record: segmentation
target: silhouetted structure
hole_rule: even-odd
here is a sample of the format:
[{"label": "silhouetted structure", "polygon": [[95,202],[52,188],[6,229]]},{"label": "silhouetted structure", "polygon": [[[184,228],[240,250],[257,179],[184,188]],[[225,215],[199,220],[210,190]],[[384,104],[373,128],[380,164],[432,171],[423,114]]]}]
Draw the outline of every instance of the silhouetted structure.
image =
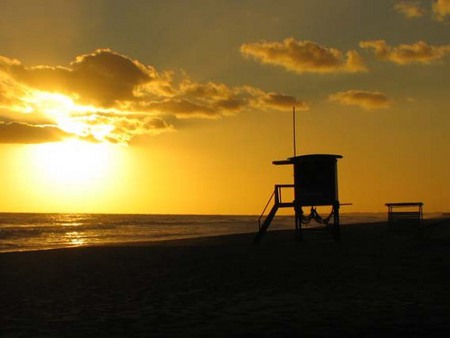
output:
[{"label": "silhouetted structure", "polygon": [[390,227],[406,224],[414,224],[420,226],[423,221],[423,209],[422,211],[423,203],[421,202],[406,202],[402,203],[388,203],[384,204],[388,207],[388,222]]},{"label": "silhouetted structure", "polygon": [[[294,184],[282,185],[275,185],[275,189],[264,210],[259,220],[259,231],[253,242],[258,244],[270,225],[279,207],[280,208],[293,207],[295,212],[295,228],[296,240],[302,240],[302,224],[308,223],[313,220],[326,225],[332,232],[333,236],[336,240],[340,239],[339,207],[337,175],[337,160],[343,157],[340,155],[315,154],[309,155],[296,156],[283,161],[274,161],[273,164],[278,165],[294,165]],[[294,201],[290,202],[283,202],[281,193],[283,188],[294,188]],[[332,210],[330,214],[326,219],[322,219],[318,214],[315,208],[317,206],[326,206],[331,204]],[[266,218],[261,222],[264,214],[273,199],[274,201],[272,208]],[[303,206],[311,206],[311,212],[309,216],[304,216],[303,211]],[[333,224],[328,223],[333,216]]]}]

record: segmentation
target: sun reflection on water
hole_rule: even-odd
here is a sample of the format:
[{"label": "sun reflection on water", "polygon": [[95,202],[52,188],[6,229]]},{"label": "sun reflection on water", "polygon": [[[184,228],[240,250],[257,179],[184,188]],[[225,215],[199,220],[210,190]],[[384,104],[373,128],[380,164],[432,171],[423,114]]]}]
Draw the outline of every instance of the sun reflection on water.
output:
[{"label": "sun reflection on water", "polygon": [[74,246],[80,246],[86,244],[86,241],[81,234],[77,231],[74,231],[70,232],[66,232],[65,237],[68,243]]},{"label": "sun reflection on water", "polygon": [[84,224],[81,222],[63,222],[65,223],[60,223],[61,226],[67,227],[71,226],[69,227],[78,227]]}]

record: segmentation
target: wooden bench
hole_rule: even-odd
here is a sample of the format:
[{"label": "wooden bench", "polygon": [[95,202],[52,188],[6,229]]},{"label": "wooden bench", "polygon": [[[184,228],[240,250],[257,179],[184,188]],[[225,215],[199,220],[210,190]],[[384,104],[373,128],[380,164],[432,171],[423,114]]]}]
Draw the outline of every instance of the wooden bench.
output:
[{"label": "wooden bench", "polygon": [[384,204],[388,207],[388,221],[390,226],[400,224],[416,224],[420,226],[423,221],[423,213],[422,209],[423,203],[421,202],[408,202],[404,203],[388,203]]}]

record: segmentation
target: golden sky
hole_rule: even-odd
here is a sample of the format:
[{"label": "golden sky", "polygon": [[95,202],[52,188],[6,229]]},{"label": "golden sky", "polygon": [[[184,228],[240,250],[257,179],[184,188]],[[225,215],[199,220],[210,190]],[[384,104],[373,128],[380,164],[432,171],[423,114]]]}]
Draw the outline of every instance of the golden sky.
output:
[{"label": "golden sky", "polygon": [[341,202],[353,202],[344,212],[382,211],[386,202],[423,201],[426,211],[450,211],[450,0],[344,0],[221,1],[217,0],[112,1],[0,0],[0,143],[2,188],[0,192],[0,211],[22,212],[188,213],[213,214],[259,214],[276,183],[289,183],[293,181],[291,168],[273,166],[270,162],[292,156],[292,106],[297,110],[297,154],[327,153],[344,155],[339,162],[339,193]]}]

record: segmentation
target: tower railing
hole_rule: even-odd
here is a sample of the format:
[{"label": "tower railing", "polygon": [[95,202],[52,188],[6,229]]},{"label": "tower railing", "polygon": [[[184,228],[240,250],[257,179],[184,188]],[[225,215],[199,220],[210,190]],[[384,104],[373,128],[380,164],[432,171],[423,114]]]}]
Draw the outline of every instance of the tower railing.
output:
[{"label": "tower railing", "polygon": [[283,195],[282,193],[283,189],[289,188],[293,189],[295,185],[291,184],[276,184],[274,190],[264,208],[258,220],[258,225],[261,230],[261,227],[262,221],[268,208],[272,201],[273,199],[274,201],[274,206],[279,207],[289,207],[293,206],[293,201],[291,202],[283,202]]}]

